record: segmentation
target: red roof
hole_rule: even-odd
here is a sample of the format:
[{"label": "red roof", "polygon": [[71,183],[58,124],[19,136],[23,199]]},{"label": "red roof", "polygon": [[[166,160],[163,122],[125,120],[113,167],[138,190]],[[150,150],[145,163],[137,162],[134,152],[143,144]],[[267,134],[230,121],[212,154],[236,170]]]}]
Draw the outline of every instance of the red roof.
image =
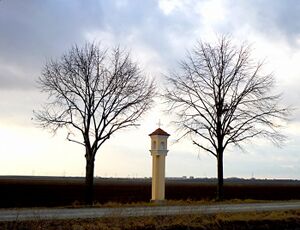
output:
[{"label": "red roof", "polygon": [[153,132],[150,134],[149,135],[149,136],[156,135],[166,136],[170,136],[170,134],[169,134],[163,130],[159,128],[157,129]]}]

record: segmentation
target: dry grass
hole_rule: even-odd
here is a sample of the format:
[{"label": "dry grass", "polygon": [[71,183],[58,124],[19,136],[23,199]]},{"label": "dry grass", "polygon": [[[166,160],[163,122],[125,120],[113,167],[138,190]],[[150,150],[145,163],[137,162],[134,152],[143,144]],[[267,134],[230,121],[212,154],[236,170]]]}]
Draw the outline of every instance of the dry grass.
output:
[{"label": "dry grass", "polygon": [[6,230],[25,230],[29,229],[36,230],[66,230],[70,230],[111,229],[115,230],[128,229],[136,229],[134,230],[145,229],[151,230],[158,229],[164,230],[187,229],[266,229],[300,229],[300,209],[299,211],[271,212],[247,213],[226,214],[208,215],[191,215],[171,216],[161,217],[163,216],[151,217],[110,218],[90,219],[81,220],[83,219],[49,221],[43,220],[27,221],[21,222],[17,221],[11,222],[4,222],[0,223],[0,229]]},{"label": "dry grass", "polygon": [[[98,202],[95,202],[92,207],[99,208],[109,208],[130,207],[141,207],[162,206],[160,205],[167,206],[180,206],[201,205],[205,205],[226,204],[234,204],[255,203],[262,203],[275,202],[271,200],[264,200],[244,199],[246,200],[238,199],[233,199],[221,201],[205,199],[199,200],[193,200],[187,199],[189,200],[167,200],[163,203],[141,202],[131,202],[127,203],[113,202],[107,202],[103,204]],[[67,206],[65,207],[78,208],[86,208],[86,206],[77,201],[74,201],[71,206]]]}]

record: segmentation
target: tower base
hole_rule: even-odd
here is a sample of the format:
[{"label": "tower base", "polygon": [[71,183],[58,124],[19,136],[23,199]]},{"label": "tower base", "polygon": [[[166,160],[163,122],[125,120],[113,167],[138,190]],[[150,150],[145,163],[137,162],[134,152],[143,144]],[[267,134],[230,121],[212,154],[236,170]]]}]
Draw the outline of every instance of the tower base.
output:
[{"label": "tower base", "polygon": [[155,200],[151,199],[150,202],[151,203],[157,204],[161,205],[166,204],[167,201],[165,200]]}]

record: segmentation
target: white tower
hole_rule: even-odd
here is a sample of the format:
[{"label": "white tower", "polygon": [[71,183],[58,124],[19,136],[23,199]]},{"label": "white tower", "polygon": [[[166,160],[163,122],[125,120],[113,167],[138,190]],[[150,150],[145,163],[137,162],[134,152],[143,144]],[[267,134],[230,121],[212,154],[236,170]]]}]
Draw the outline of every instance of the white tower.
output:
[{"label": "white tower", "polygon": [[152,133],[148,135],[151,137],[151,150],[150,150],[152,157],[152,196],[151,201],[154,202],[160,202],[164,201],[165,197],[165,158],[167,155],[168,150],[167,149],[167,140],[170,135],[161,129],[159,128]]}]

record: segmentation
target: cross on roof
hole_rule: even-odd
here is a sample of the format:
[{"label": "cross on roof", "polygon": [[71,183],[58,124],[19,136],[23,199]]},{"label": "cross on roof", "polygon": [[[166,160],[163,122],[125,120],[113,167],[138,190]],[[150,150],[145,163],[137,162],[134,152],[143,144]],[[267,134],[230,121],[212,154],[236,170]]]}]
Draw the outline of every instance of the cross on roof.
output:
[{"label": "cross on roof", "polygon": [[160,128],[162,124],[160,118],[157,124],[159,128]]}]

